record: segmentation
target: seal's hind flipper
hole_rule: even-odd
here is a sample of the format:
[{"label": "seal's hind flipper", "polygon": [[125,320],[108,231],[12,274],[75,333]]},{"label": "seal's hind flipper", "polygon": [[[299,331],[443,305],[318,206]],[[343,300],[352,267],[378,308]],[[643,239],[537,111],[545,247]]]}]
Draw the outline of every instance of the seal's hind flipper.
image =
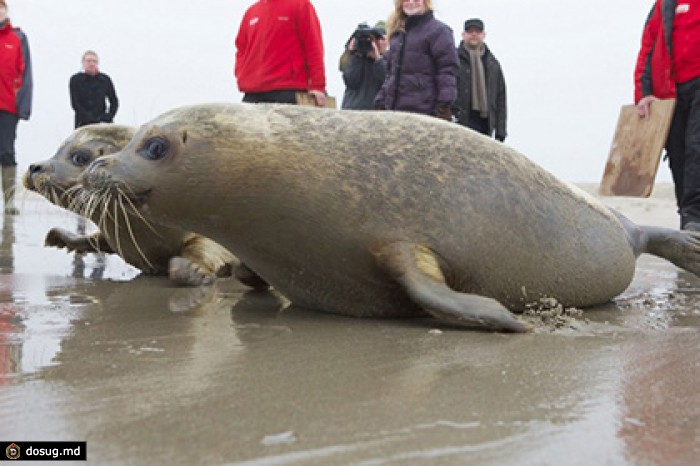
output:
[{"label": "seal's hind flipper", "polygon": [[386,272],[400,284],[412,300],[433,316],[443,321],[462,326],[481,326],[495,330],[518,332],[526,332],[530,330],[529,325],[520,321],[501,304],[494,299],[477,295],[457,292],[447,286],[436,256],[430,249],[417,244],[406,242],[395,242],[383,246],[374,251],[376,261],[379,267]]},{"label": "seal's hind flipper", "polygon": [[615,210],[611,209],[620,221],[626,233],[631,246],[636,256],[645,253],[652,254],[667,260],[679,267],[700,276],[700,232],[641,225],[636,224]]},{"label": "seal's hind flipper", "polygon": [[668,260],[677,266],[694,274],[700,277],[700,233],[692,231],[683,231],[656,227],[640,226],[641,231],[646,238],[646,247],[643,251]]}]

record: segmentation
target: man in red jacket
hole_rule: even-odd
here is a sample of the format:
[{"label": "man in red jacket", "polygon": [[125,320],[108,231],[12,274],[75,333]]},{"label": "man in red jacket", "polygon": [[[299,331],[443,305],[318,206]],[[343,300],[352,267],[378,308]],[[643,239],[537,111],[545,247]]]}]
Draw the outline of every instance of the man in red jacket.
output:
[{"label": "man in red jacket", "polygon": [[13,27],[8,17],[8,10],[5,0],[0,0],[0,165],[2,169],[2,188],[4,193],[5,209],[6,214],[19,214],[13,203],[13,197],[16,179],[15,141],[18,119],[28,120],[31,112],[32,86],[32,80],[28,42],[24,33],[18,28]]},{"label": "man in red jacket", "polygon": [[257,103],[261,102],[296,103],[296,91],[308,92],[315,97],[317,106],[324,106],[326,82],[323,57],[324,53],[320,24],[313,6],[309,0],[259,0],[248,9],[243,17],[235,43],[237,50],[236,54],[235,73],[240,91],[245,93],[243,102]]},{"label": "man in red jacket", "polygon": [[635,97],[640,117],[645,117],[649,114],[652,101],[657,98],[677,98],[676,106],[666,146],[666,150],[675,186],[675,192],[681,218],[681,228],[700,231],[700,0],[656,0],[646,22],[642,38],[642,43],[635,71]]}]

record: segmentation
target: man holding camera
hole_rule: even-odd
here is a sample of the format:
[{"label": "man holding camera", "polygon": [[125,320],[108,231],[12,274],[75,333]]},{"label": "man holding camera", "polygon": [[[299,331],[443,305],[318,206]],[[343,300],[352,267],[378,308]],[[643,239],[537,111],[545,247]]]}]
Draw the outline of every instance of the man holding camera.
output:
[{"label": "man holding camera", "polygon": [[347,44],[345,52],[341,58],[340,66],[346,86],[341,109],[370,110],[374,108],[374,100],[385,79],[386,71],[386,63],[383,56],[387,48],[386,34],[384,21],[380,21],[372,29],[365,24],[360,24]]}]

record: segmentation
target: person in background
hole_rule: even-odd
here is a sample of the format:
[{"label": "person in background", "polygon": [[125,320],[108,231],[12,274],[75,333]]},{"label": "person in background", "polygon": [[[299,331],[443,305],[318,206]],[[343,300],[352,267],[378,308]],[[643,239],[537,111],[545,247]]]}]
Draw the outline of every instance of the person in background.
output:
[{"label": "person in background", "polygon": [[244,93],[243,102],[256,103],[269,102],[296,104],[296,92],[307,92],[313,96],[318,107],[325,106],[326,84],[323,44],[320,24],[313,6],[309,0],[260,0],[249,7],[243,17],[235,42],[236,49],[235,72],[239,90]]},{"label": "person in background", "polygon": [[16,180],[16,168],[15,147],[16,131],[19,119],[28,120],[31,112],[33,85],[31,67],[30,52],[27,38],[24,32],[12,25],[8,16],[8,6],[4,0],[0,0],[0,164],[2,172],[2,188],[4,195],[4,214],[15,215],[19,213],[18,209],[14,206],[14,195]]},{"label": "person in background", "polygon": [[504,76],[500,64],[484,42],[486,35],[483,20],[475,18],[465,21],[462,40],[457,49],[460,63],[458,77],[458,96],[455,107],[455,112],[459,123],[492,138],[495,134],[497,140],[503,142],[507,136],[506,127],[507,112],[506,103],[506,88]]},{"label": "person in background", "polygon": [[645,118],[650,114],[652,103],[656,98],[676,98],[676,104],[668,137],[665,146],[673,179],[682,229],[700,231],[700,0],[686,0],[679,2],[672,0],[657,0],[651,10],[645,24],[635,71],[635,100],[640,118]]},{"label": "person in background", "polygon": [[[71,104],[75,114],[75,128],[96,123],[112,123],[118,109],[119,104],[113,83],[109,76],[99,71],[99,58],[95,51],[89,50],[82,55],[82,63],[83,71],[75,74],[70,79],[69,85]],[[109,101],[109,107],[106,106]]]},{"label": "person in background", "polygon": [[367,27],[358,29],[353,35],[346,46],[346,50],[340,60],[340,68],[346,87],[342,104],[342,109],[370,110],[374,108],[374,100],[386,77],[386,61],[382,58],[387,49],[385,23],[381,20],[372,28]]},{"label": "person in background", "polygon": [[405,111],[437,116],[448,121],[452,120],[451,107],[457,96],[456,78],[459,65],[452,30],[445,24],[434,18],[431,0],[395,0],[395,7],[387,23],[387,30],[390,43],[387,55],[387,75],[384,83],[375,99],[375,109]]}]

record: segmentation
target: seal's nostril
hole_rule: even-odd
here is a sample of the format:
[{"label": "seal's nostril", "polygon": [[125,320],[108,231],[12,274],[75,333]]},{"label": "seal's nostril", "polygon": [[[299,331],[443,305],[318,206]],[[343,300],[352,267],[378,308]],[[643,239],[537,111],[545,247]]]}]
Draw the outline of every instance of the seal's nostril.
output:
[{"label": "seal's nostril", "polygon": [[87,172],[92,173],[93,173],[98,169],[107,165],[107,162],[104,160],[99,158],[95,160],[87,167]]},{"label": "seal's nostril", "polygon": [[29,166],[29,170],[30,174],[35,174],[41,172],[43,168],[43,166],[39,164],[33,164]]}]

